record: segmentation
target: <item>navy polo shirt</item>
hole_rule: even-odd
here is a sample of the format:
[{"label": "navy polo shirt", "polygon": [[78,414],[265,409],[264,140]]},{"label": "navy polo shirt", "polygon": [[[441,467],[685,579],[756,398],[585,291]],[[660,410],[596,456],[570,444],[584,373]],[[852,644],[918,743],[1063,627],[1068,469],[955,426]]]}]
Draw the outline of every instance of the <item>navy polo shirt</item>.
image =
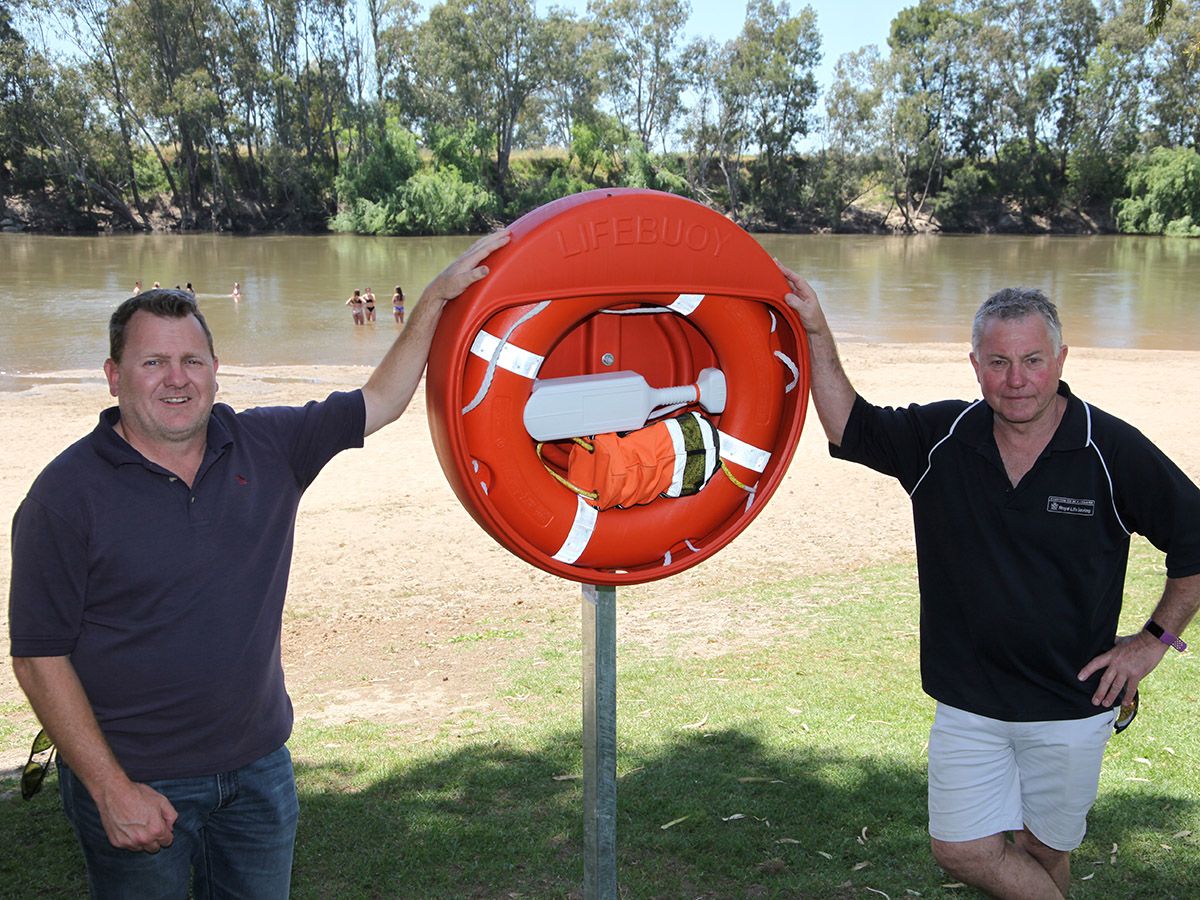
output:
[{"label": "navy polo shirt", "polygon": [[[1007,721],[1035,721],[1083,718],[1099,711],[1090,702],[1102,673],[1080,683],[1076,676],[1087,662],[1113,646],[1122,604],[1130,535],[1139,532],[1165,553],[1168,578],[1200,574],[1200,489],[1138,430],[1074,397],[1064,381],[1058,392],[1067,399],[1067,410],[1049,445],[1015,488],[1011,485],[994,438],[992,409],[984,402],[948,401],[899,409],[876,407],[857,397],[840,447],[830,446],[831,455],[864,464],[899,480],[912,501],[921,601],[921,671],[924,690],[937,700],[974,713]],[[1150,608],[1158,598],[1138,598]]]},{"label": "navy polo shirt", "polygon": [[260,408],[237,413],[225,404],[215,404],[208,426],[206,451],[192,487],[140,454],[114,431],[118,408],[105,410],[96,429],[53,460],[37,479],[14,517],[10,614],[11,654],[18,657],[67,655],[80,678],[107,740],[129,776],[138,781],[212,774],[238,768],[280,747],[290,735],[293,717],[280,662],[281,617],[291,561],[296,510],[304,491],[335,453],[363,444],[366,411],[360,390],[299,407]]}]

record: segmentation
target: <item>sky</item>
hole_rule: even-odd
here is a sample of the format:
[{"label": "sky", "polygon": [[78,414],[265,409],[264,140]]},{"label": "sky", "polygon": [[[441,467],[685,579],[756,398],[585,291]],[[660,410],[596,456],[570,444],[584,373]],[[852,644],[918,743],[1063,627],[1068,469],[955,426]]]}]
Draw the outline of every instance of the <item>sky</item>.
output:
[{"label": "sky", "polygon": [[[822,91],[830,84],[834,67],[839,56],[875,43],[886,56],[886,42],[892,20],[900,10],[916,4],[917,0],[811,0],[791,0],[790,7],[793,15],[806,6],[811,6],[816,14],[823,58],[816,71],[817,79]],[[690,37],[712,37],[722,41],[736,37],[744,24],[746,3],[741,0],[692,0],[692,11],[688,29]]]},{"label": "sky", "polygon": [[[791,0],[789,6],[793,15],[806,6],[811,6],[816,13],[818,30],[821,35],[822,62],[816,71],[817,80],[822,90],[829,86],[836,61],[841,55],[875,43],[886,56],[886,42],[892,19],[900,10],[917,4],[916,0]],[[688,37],[711,37],[721,41],[729,40],[739,33],[744,23],[746,4],[743,0],[691,0],[692,10],[687,29]],[[561,6],[582,13],[586,10],[586,0],[536,0],[539,14],[553,6]]]},{"label": "sky", "polygon": [[[830,84],[837,59],[842,55],[875,43],[886,56],[886,43],[891,21],[900,10],[917,4],[917,0],[789,0],[792,15],[809,5],[816,11],[818,29],[821,34],[823,59],[816,71],[817,80],[822,91]],[[729,40],[739,33],[744,23],[746,4],[743,0],[691,0],[692,10],[687,29],[687,37],[710,37],[722,41]],[[553,7],[567,8],[581,15],[586,11],[587,0],[534,0],[538,13],[543,14]],[[420,5],[427,10],[437,0],[420,0]]]}]

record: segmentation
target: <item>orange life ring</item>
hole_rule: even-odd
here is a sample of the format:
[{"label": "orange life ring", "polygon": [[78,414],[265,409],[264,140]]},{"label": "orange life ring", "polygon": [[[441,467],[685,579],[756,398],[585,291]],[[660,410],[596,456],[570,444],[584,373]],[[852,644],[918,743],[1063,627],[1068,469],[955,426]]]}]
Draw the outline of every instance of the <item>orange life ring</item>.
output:
[{"label": "orange life ring", "polygon": [[[676,196],[652,191],[617,189],[586,192],[543,206],[511,225],[512,240],[486,260],[491,274],[446,307],[431,349],[427,382],[427,401],[431,430],[441,465],[460,500],[480,525],[511,552],[548,572],[587,584],[625,584],[649,581],[682,571],[714,554],[749,524],[782,478],[802,430],[808,391],[808,348],[798,317],[782,300],[787,284],[769,255],[740,227],[704,206]],[[697,494],[624,509],[597,510],[548,474],[521,417],[536,378],[634,369],[655,386],[690,384],[704,367],[717,367],[725,374],[728,396],[724,412],[711,417],[719,429],[721,454],[734,478],[717,475]],[[547,445],[542,455],[565,470],[565,449]]]}]

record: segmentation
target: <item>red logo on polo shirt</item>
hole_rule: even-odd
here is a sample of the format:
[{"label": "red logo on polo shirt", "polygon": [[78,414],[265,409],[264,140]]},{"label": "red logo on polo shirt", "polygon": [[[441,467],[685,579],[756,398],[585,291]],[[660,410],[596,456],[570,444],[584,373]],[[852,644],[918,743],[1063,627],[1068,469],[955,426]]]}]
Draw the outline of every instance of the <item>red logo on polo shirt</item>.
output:
[{"label": "red logo on polo shirt", "polygon": [[240,486],[247,486],[248,482],[247,478],[241,474],[236,474],[235,477],[236,483]]}]

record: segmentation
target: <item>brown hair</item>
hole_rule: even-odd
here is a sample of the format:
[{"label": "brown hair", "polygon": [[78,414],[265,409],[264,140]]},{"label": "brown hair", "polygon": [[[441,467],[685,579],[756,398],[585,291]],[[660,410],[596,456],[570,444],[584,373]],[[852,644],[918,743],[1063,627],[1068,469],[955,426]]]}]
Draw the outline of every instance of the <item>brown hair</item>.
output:
[{"label": "brown hair", "polygon": [[124,348],[128,323],[136,312],[143,311],[165,318],[184,318],[190,315],[198,321],[206,337],[210,354],[215,357],[213,336],[193,297],[185,291],[168,289],[151,289],[128,299],[118,306],[110,318],[109,326],[110,358],[115,362],[120,363]]}]

